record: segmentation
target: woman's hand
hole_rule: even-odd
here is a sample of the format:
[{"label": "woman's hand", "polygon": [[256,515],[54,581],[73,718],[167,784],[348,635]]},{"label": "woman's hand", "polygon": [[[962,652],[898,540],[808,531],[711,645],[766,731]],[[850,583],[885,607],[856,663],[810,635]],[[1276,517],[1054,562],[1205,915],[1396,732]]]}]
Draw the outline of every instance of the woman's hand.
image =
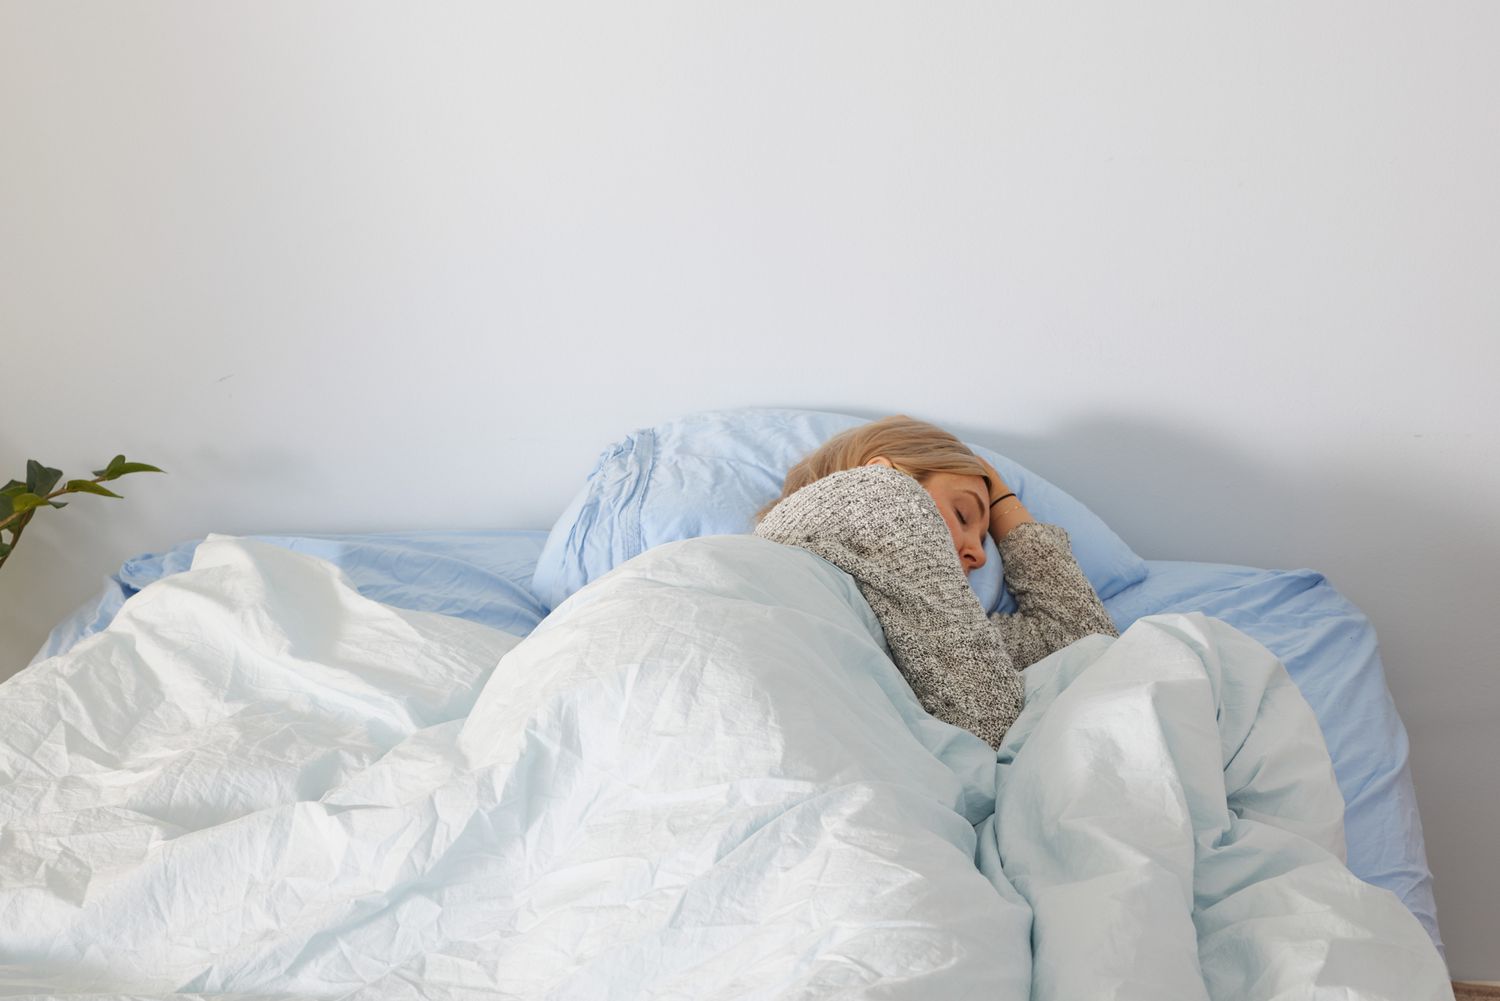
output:
[{"label": "woman's hand", "polygon": [[[989,510],[990,532],[998,544],[1017,524],[1035,521],[1029,512],[991,464],[982,457],[975,455],[985,468],[990,479],[991,503]],[[996,505],[995,500],[1010,493],[1012,496]]]}]

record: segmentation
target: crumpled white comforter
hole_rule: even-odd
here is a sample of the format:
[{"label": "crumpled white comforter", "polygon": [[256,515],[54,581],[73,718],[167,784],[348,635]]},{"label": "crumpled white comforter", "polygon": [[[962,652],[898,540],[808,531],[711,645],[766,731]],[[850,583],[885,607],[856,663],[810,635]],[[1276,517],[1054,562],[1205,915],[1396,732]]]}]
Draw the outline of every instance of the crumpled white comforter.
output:
[{"label": "crumpled white comforter", "polygon": [[108,630],[0,685],[0,993],[366,997],[667,998],[1420,998],[1448,996],[1441,962],[1424,931],[1392,894],[1361,883],[1340,866],[1342,806],[1313,716],[1271,654],[1225,624],[1197,615],[1146,618],[1116,641],[1090,637],[1028,670],[1029,706],[997,757],[980,740],[925,715],[886,654],[881,629],[850,578],[811,554],[748,536],[718,536],[654,548],[572,597],[524,640],[456,619],[395,609],[360,597],[332,565],[259,542],[215,536],[199,548],[191,572],[162,579],[130,600]]}]

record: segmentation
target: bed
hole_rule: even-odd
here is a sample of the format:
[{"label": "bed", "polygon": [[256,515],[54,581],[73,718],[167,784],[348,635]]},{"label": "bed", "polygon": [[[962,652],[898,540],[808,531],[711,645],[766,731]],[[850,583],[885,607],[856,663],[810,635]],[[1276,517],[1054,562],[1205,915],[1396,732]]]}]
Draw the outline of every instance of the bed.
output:
[{"label": "bed", "polygon": [[[1032,833],[995,804],[1042,803],[1059,776],[1027,772],[1028,763],[1075,753],[1090,716],[1089,688],[1129,674],[1102,650],[1080,651],[1037,674],[1036,715],[994,761],[906,703],[871,646],[869,610],[816,565],[774,571],[799,582],[795,599],[759,592],[775,554],[746,550],[736,521],[760,505],[789,460],[857,419],[798,410],[710,412],[628,435],[605,452],[553,529],[209,538],[127,561],[96,597],[55,628],[30,668],[0,689],[14,728],[0,740],[12,786],[1,815],[0,982],[6,992],[261,993],[436,997],[473,988],[515,997],[813,996],[869,988],[872,996],[1077,996],[1112,982],[1121,996],[1266,996],[1303,976],[1334,987],[1387,979],[1375,997],[1440,996],[1441,949],[1402,725],[1390,698],[1370,623],[1317,573],[1140,559],[1071,496],[999,455],[986,454],[1039,517],[1063,524],[1115,622],[1148,661],[1182,655],[1181,691],[1210,699],[1221,732],[1240,714],[1246,735],[1290,728],[1279,748],[1317,737],[1295,760],[1225,754],[1230,821],[1261,817],[1256,837],[1301,838],[1255,856],[1283,859],[1285,873],[1226,876],[1215,901],[1200,899],[1207,871],[1231,872],[1235,832],[1191,826],[1203,784],[1175,708],[1141,704],[1165,738],[1153,751],[1176,784],[1131,786],[1134,798],[1173,800],[1132,825],[1143,830],[1180,805],[1198,860],[1153,859],[1151,880],[1108,873],[1048,875],[1048,845],[1090,835],[1089,858],[1122,851],[1134,868],[1150,848],[1060,823]],[[779,659],[825,651],[801,676],[765,678],[765,691],[746,691],[741,673],[714,674],[743,618],[784,623],[798,648],[778,647]],[[769,762],[732,782],[701,775],[646,793],[659,776],[692,770],[663,749],[697,725],[731,756],[715,768]],[[1117,927],[1082,928],[1079,899],[1198,923],[1179,936],[1149,928],[1124,948]],[[1260,890],[1305,901],[1279,939],[1244,939],[1264,917],[1241,915],[1213,930],[1204,922],[1250,899]],[[1322,746],[1332,769],[1322,831],[1292,830],[1317,811],[1286,791],[1319,782],[1268,777],[1316,770]],[[721,583],[680,622],[659,603],[687,568]],[[642,667],[691,633],[691,661],[721,687]],[[1370,915],[1380,937],[1306,924],[1343,906]],[[762,725],[740,733],[730,717],[699,718],[702,703],[738,700]],[[974,588],[988,608],[1007,607],[996,554]],[[829,776],[812,772],[884,726],[887,738]],[[393,656],[366,657],[327,623],[348,614],[367,644]],[[455,759],[486,760],[490,785],[455,783]],[[800,715],[834,693],[850,715],[842,724]],[[1254,659],[1258,644],[1275,655],[1301,698],[1275,695],[1277,667]],[[862,671],[820,675],[835,646]],[[1255,699],[1233,701],[1235,678],[1265,677]],[[535,871],[539,840],[563,846],[546,872]],[[683,847],[692,818],[712,814],[712,832]],[[1159,980],[1125,988],[1148,953]],[[838,747],[788,748],[848,727]],[[672,854],[622,850],[671,835]],[[120,669],[155,655],[149,684]],[[1067,711],[1080,715],[1064,733],[1046,730]],[[873,904],[852,882],[885,887]],[[1317,725],[1291,728],[1304,703]],[[1193,903],[1174,917],[1171,900],[1185,892]],[[496,662],[521,673],[500,685]],[[867,910],[860,935],[839,937]]]}]

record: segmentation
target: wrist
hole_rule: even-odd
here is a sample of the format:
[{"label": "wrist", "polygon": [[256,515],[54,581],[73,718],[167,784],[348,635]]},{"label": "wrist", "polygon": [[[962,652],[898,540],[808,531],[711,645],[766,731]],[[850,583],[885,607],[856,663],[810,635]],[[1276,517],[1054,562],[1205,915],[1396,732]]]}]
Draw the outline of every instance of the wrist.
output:
[{"label": "wrist", "polygon": [[1034,521],[1034,519],[1019,498],[1013,495],[1008,497],[1002,495],[990,508],[990,531],[997,543],[1007,535],[1016,525]]}]

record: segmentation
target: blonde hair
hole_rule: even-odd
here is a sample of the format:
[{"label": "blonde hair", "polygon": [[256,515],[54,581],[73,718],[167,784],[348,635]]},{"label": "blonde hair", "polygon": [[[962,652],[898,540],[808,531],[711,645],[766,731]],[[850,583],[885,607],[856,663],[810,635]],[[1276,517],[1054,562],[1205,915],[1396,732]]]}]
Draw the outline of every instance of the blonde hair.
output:
[{"label": "blonde hair", "polygon": [[756,513],[757,524],[783,499],[805,486],[833,473],[862,466],[877,456],[884,456],[899,470],[924,483],[933,474],[939,472],[982,476],[989,488],[993,488],[986,467],[972,451],[952,434],[930,423],[902,415],[894,415],[840,432],[793,466],[787,474],[781,495]]}]

